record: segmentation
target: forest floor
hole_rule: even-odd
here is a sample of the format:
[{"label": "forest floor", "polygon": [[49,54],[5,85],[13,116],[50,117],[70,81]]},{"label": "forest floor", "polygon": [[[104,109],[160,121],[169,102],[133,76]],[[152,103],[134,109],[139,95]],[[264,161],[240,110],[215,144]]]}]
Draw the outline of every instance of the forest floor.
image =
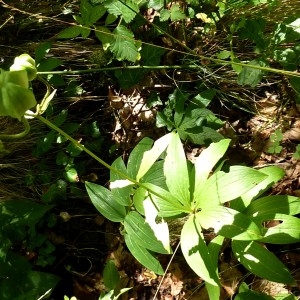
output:
[{"label": "forest floor", "polygon": [[[168,300],[174,299],[183,300],[208,299],[201,278],[197,277],[184,261],[179,250],[169,266],[170,257],[162,256],[160,260],[163,267],[169,267],[165,277],[158,276],[144,268],[134,260],[126,248],[117,224],[113,224],[98,214],[86,196],[82,198],[73,196],[64,201],[58,202],[53,211],[60,219],[56,226],[47,232],[49,239],[55,245],[57,258],[53,264],[46,267],[46,271],[59,275],[63,279],[52,295],[52,299],[63,299],[63,295],[74,296],[81,300],[97,300],[104,287],[102,278],[103,266],[108,259],[113,259],[122,277],[123,287],[133,287],[122,299],[151,300],[158,291],[155,299]],[[233,141],[227,157],[231,164],[242,164],[257,168],[264,166],[275,165],[283,168],[286,174],[284,178],[271,189],[270,194],[286,194],[300,197],[300,163],[293,155],[300,140],[300,130],[299,107],[290,100],[290,88],[282,76],[270,75],[268,82],[247,90],[238,86],[226,86],[221,81],[219,87],[226,93],[233,89],[238,93],[245,95],[247,106],[235,109],[227,103],[218,100],[211,110],[226,123],[220,132]],[[186,71],[177,72],[167,72],[152,73],[139,84],[129,89],[120,90],[111,74],[78,75],[74,78],[81,90],[77,93],[66,93],[66,87],[59,89],[53,103],[59,110],[66,108],[72,121],[83,122],[100,121],[105,145],[102,150],[104,160],[110,163],[118,155],[128,156],[129,152],[143,136],[158,137],[162,131],[156,129],[150,115],[146,124],[139,113],[133,118],[126,114],[121,120],[115,116],[122,116],[119,103],[144,103],[153,90],[163,99],[172,92],[179,82],[194,78],[194,73]],[[0,16],[0,44],[1,62],[0,67],[4,69],[11,64],[15,56],[25,53],[34,54],[35,48],[42,42],[50,41],[52,45],[50,55],[63,61],[63,67],[70,70],[90,68],[94,66],[99,44],[94,38],[65,40],[56,40],[55,35],[67,25],[63,22],[72,22],[70,14],[65,14],[67,6],[63,1],[26,1],[12,0],[6,2],[9,6],[2,5]],[[229,299],[235,294],[238,284],[243,281],[247,282],[252,288],[274,296],[280,292],[289,293],[299,296],[300,272],[300,243],[289,245],[275,245],[270,248],[290,270],[298,282],[298,286],[291,287],[266,281],[252,275],[237,262],[230,253],[230,245],[223,251],[220,262],[221,278],[223,287],[222,299]],[[15,180],[6,187],[5,197],[16,193],[20,197],[38,197],[47,187],[22,187],[22,174],[18,176],[14,170]],[[34,149],[37,139],[47,133],[47,128],[34,123],[33,139],[23,149],[18,148],[15,155],[10,156],[6,164],[14,163],[18,160],[29,161],[30,151]],[[109,173],[100,166],[95,166],[92,161],[87,161],[88,170],[85,176],[105,185],[109,180]],[[281,150],[270,154],[270,137],[279,127],[282,131]],[[200,146],[186,145],[187,156],[191,159],[196,154]],[[54,156],[46,158],[52,172],[55,172]],[[33,168],[39,158],[31,159],[32,163],[28,164],[28,168]],[[111,156],[110,151],[114,145],[118,145],[118,150]],[[76,10],[76,1],[69,1],[69,6]],[[174,241],[172,247],[176,248],[178,240],[174,231]],[[165,59],[173,63],[171,55]],[[83,183],[78,183],[78,189],[83,188]],[[4,121],[0,121],[0,130],[4,125]],[[20,174],[31,171],[23,169]]]}]

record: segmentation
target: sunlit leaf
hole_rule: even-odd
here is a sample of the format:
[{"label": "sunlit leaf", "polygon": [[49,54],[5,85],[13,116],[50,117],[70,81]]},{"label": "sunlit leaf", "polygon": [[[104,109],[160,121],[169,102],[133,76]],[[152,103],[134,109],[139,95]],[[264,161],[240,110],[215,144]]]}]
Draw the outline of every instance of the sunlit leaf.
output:
[{"label": "sunlit leaf", "polygon": [[233,240],[232,243],[232,249],[237,259],[252,273],[262,278],[272,281],[284,283],[289,284],[293,284],[294,280],[289,271],[279,259],[262,245],[254,241],[250,242],[246,241],[241,241]]},{"label": "sunlit leaf", "polygon": [[217,270],[217,264],[213,260],[204,240],[202,229],[200,225],[194,216],[190,216],[184,225],[181,234],[181,248],[184,256],[187,262],[194,272],[204,280],[210,284],[214,286],[219,286],[219,280]]},{"label": "sunlit leaf", "polygon": [[248,217],[239,212],[229,208],[221,206],[217,206],[219,207],[204,208],[196,214],[197,219],[203,228],[207,229],[212,228],[214,229],[215,233],[224,237],[233,239],[242,240],[253,240],[258,239],[262,237],[261,231],[257,224]]},{"label": "sunlit leaf", "polygon": [[168,251],[164,246],[162,242],[158,240],[149,224],[145,222],[145,220],[138,212],[132,211],[127,214],[124,221],[124,227],[127,233],[135,243],[139,244],[142,247],[155,252],[166,254],[170,253],[170,247],[168,244]]},{"label": "sunlit leaf", "polygon": [[189,181],[189,176],[187,166],[185,153],[181,142],[179,136],[175,133],[171,133],[171,139],[169,145],[167,149],[167,154],[165,158],[164,167],[164,172],[166,179],[166,183],[171,194],[175,195],[179,200],[182,204],[188,207],[190,204],[190,194],[189,190],[190,186]]}]

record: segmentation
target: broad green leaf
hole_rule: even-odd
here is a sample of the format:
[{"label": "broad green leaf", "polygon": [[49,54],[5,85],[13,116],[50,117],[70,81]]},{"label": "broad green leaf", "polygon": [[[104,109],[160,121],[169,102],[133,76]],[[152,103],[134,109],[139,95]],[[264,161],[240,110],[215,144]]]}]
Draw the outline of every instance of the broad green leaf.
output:
[{"label": "broad green leaf", "polygon": [[162,242],[157,239],[154,232],[150,226],[140,214],[134,211],[130,211],[126,216],[124,222],[124,227],[127,233],[135,243],[139,244],[142,247],[151,250],[151,251],[166,254],[170,253],[170,246],[167,251],[162,243]]},{"label": "broad green leaf", "polygon": [[148,195],[148,194],[147,190],[142,187],[138,187],[134,192],[133,197],[133,201],[134,207],[141,215],[145,215],[145,211],[144,208],[143,203],[145,199]]},{"label": "broad green leaf", "polygon": [[[208,249],[211,256],[212,261],[216,266],[216,270],[218,273],[218,260],[219,262],[220,251],[224,241],[224,237],[220,236],[216,236],[213,240],[212,239],[208,245]],[[220,296],[221,290],[220,286],[216,286],[206,282],[205,285],[210,299],[220,299]]]},{"label": "broad green leaf", "polygon": [[50,50],[52,46],[53,45],[49,42],[43,42],[36,47],[35,52],[35,61],[37,65],[41,60],[45,58],[46,54],[49,53]]},{"label": "broad green leaf", "polygon": [[162,275],[164,274],[164,271],[158,260],[154,257],[152,253],[150,252],[145,248],[141,246],[133,240],[131,236],[125,233],[124,237],[126,245],[133,256],[144,266],[150,270],[157,274]]},{"label": "broad green leaf", "polygon": [[43,60],[39,63],[37,68],[39,72],[47,71],[51,71],[58,67],[59,66],[63,64],[63,61],[61,59],[53,57],[49,57],[49,58]]},{"label": "broad green leaf", "polygon": [[219,286],[219,280],[217,270],[217,264],[212,259],[211,255],[205,242],[201,227],[195,216],[191,215],[184,225],[181,234],[181,248],[184,256],[187,262],[194,272],[204,280],[210,284],[214,286]]},{"label": "broad green leaf", "polygon": [[239,240],[253,240],[258,239],[262,237],[261,231],[257,224],[248,217],[239,212],[229,208],[220,206],[208,208],[209,207],[204,208],[196,214],[196,218],[203,228],[207,229],[209,228],[213,228],[216,234],[220,235],[227,238]]},{"label": "broad green leaf", "polygon": [[[238,82],[239,85],[249,85],[252,87],[254,87],[262,80],[264,73],[262,70],[254,68],[248,67],[243,67],[242,71],[239,73],[237,82]],[[266,65],[266,63],[262,60],[256,59],[249,62],[249,65],[260,66],[265,67]]]},{"label": "broad green leaf", "polygon": [[294,280],[289,271],[284,265],[274,254],[269,251],[262,245],[254,241],[250,242],[246,241],[241,241],[234,240],[232,243],[232,250],[237,259],[251,272],[256,275],[262,278],[272,281],[284,283],[289,284],[293,284]]},{"label": "broad green leaf", "polygon": [[73,26],[69,27],[68,27],[61,31],[57,34],[56,38],[61,39],[67,39],[74,38],[80,35],[82,30],[82,26],[78,25]]},{"label": "broad green leaf", "polygon": [[264,168],[258,170],[268,176],[266,178],[236,200],[231,203],[231,208],[242,212],[246,207],[248,207],[251,202],[254,198],[256,198],[262,194],[266,191],[274,184],[282,178],[285,174],[284,170],[276,166],[272,166]]},{"label": "broad green leaf", "polygon": [[82,38],[86,39],[90,34],[91,33],[91,29],[86,27],[82,27],[81,34]]},{"label": "broad green leaf", "polygon": [[256,291],[248,290],[247,292],[243,292],[238,294],[234,297],[234,300],[274,300],[276,299],[266,294],[257,292]]},{"label": "broad green leaf", "polygon": [[207,149],[204,149],[196,160],[194,165],[195,169],[195,182],[194,201],[198,202],[197,201],[198,197],[198,193],[201,192],[201,187],[205,181],[208,177],[213,168],[216,164],[223,156],[228,148],[230,141],[229,139],[224,139],[216,143],[212,143]]},{"label": "broad green leaf", "polygon": [[113,290],[119,282],[120,280],[120,275],[113,260],[108,260],[104,268],[103,273],[103,279],[105,287],[109,289],[109,290]]},{"label": "broad green leaf", "polygon": [[243,213],[258,220],[262,221],[265,217],[266,214],[274,214],[279,213],[283,214],[292,215],[300,214],[300,200],[298,197],[286,195],[271,195],[269,196],[263,197],[253,201],[247,208]]},{"label": "broad green leaf", "polygon": [[89,20],[89,24],[91,25],[95,23],[105,14],[107,10],[106,9],[103,5],[95,5],[97,6],[92,6],[90,13]]},{"label": "broad green leaf", "polygon": [[164,169],[163,171],[164,165],[164,161],[162,160],[158,160],[160,161],[155,162],[152,166],[148,171],[140,180],[141,183],[151,183],[162,188],[167,190],[166,179],[164,175]]},{"label": "broad green leaf", "polygon": [[149,0],[148,5],[149,8],[152,8],[156,10],[159,10],[164,7],[165,0]]},{"label": "broad green leaf", "polygon": [[[128,206],[131,204],[131,199],[130,195],[132,188],[132,182],[127,181],[129,180],[124,180],[120,175],[116,173],[111,170],[110,173],[110,187],[113,198],[121,205]],[[112,167],[126,175],[127,175],[127,170],[123,160],[121,156],[113,162]]]},{"label": "broad green leaf", "polygon": [[107,0],[109,1],[105,1],[104,5],[109,13],[116,16],[122,16],[122,17],[126,23],[130,23],[134,18],[137,12],[139,12],[139,8],[136,2],[137,1],[126,0],[122,1],[126,4],[124,4],[119,1],[111,0]]},{"label": "broad green leaf", "polygon": [[160,156],[165,150],[168,146],[172,137],[171,133],[170,133],[168,134],[167,134],[155,141],[153,147],[149,150],[144,153],[136,179],[138,180],[145,175],[154,163]]},{"label": "broad green leaf", "polygon": [[117,60],[129,60],[127,61],[135,62],[139,57],[137,46],[136,46],[133,33],[123,25],[120,25],[115,28],[113,32],[114,34],[114,38],[111,44],[111,50],[115,55]]},{"label": "broad green leaf", "polygon": [[300,220],[299,218],[283,214],[273,213],[266,213],[262,216],[261,214],[258,218],[253,218],[253,221],[259,224],[259,222],[267,222],[267,224],[274,220],[280,222],[274,226],[266,228],[265,234],[264,232],[263,237],[260,241],[265,243],[280,244],[287,244],[300,242]]},{"label": "broad green leaf", "polygon": [[145,217],[146,222],[148,223],[153,231],[156,238],[161,242],[168,253],[171,253],[172,251],[170,247],[170,238],[168,225],[162,218],[161,222],[157,223],[156,222],[156,218],[158,215],[158,211],[154,204],[149,197],[144,200],[143,205],[144,205]]},{"label": "broad green leaf", "polygon": [[189,208],[190,204],[190,188],[189,177],[185,153],[181,142],[178,134],[172,132],[170,142],[167,149],[167,152],[164,163],[164,172],[166,179],[166,183],[171,194],[175,195],[179,200],[182,204]]},{"label": "broad green leaf", "polygon": [[153,145],[153,140],[149,138],[146,137],[141,140],[134,148],[131,152],[128,159],[127,166],[127,173],[130,177],[135,179],[137,177],[138,171],[139,171],[143,156],[145,152],[146,151],[150,150],[152,145]]},{"label": "broad green leaf", "polygon": [[230,168],[228,173],[221,171],[216,172],[201,186],[201,190],[197,194],[197,201],[199,204],[197,207],[202,209],[208,207],[208,208],[230,201],[239,197],[244,194],[250,190],[262,181],[267,177],[267,175],[257,170],[250,168],[242,166],[234,166]]},{"label": "broad green leaf", "polygon": [[114,37],[112,32],[107,28],[103,26],[96,26],[95,29],[95,34],[98,39],[102,42],[103,48],[105,50],[111,45],[114,40]]},{"label": "broad green leaf", "polygon": [[179,6],[181,5],[175,4],[174,3],[171,7],[170,12],[170,18],[172,22],[175,21],[181,20],[186,18],[186,14],[185,16],[183,9]]},{"label": "broad green leaf", "polygon": [[87,182],[85,183],[86,189],[91,200],[96,209],[105,217],[110,220],[114,222],[122,222],[124,219],[126,215],[126,211],[124,206],[119,204],[113,197],[112,192],[107,189],[99,185],[93,183]]},{"label": "broad green leaf", "polygon": [[193,212],[188,208],[183,206],[182,205],[176,197],[168,191],[150,183],[145,183],[142,185],[146,188],[148,188],[161,196],[162,197],[159,197],[155,195],[150,192],[150,196],[151,198],[159,209],[159,216],[162,217],[172,217],[177,216],[183,213],[189,213]]}]

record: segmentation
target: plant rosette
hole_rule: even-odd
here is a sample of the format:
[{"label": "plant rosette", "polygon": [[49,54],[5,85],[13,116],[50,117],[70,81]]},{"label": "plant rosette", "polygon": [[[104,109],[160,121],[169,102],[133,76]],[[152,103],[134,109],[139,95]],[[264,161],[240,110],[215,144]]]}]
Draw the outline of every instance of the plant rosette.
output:
[{"label": "plant rosette", "polygon": [[36,105],[36,100],[34,95],[32,91],[29,87],[28,71],[24,70],[12,71],[7,71],[1,70],[0,77],[0,116],[9,116],[13,118],[17,118],[19,121],[24,116],[25,112]]}]

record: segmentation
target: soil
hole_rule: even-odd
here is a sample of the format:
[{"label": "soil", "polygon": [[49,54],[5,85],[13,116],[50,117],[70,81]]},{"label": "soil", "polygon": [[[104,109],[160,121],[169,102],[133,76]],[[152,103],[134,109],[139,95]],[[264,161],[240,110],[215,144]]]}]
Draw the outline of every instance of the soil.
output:
[{"label": "soil", "polygon": [[[113,224],[100,215],[89,201],[88,197],[83,194],[79,197],[73,194],[57,203],[53,212],[58,218],[57,225],[47,232],[49,240],[56,246],[56,260],[53,265],[47,267],[47,271],[59,275],[62,279],[52,294],[51,299],[63,299],[63,295],[74,296],[81,300],[97,300],[104,287],[102,273],[106,260],[113,259],[122,277],[122,287],[131,287],[128,293],[122,296],[123,300],[132,299],[144,300],[159,299],[164,300],[207,299],[203,281],[186,265],[179,250],[168,267],[169,257],[164,256],[160,258],[163,267],[168,269],[165,277],[158,276],[143,267],[134,260],[126,248],[118,224]],[[293,101],[293,93],[282,77],[275,75],[256,89],[245,89],[232,83],[220,81],[218,88],[223,91],[223,96],[218,99],[212,110],[227,122],[222,131],[223,135],[232,139],[234,143],[227,156],[231,164],[244,164],[258,168],[267,165],[277,165],[285,170],[286,176],[269,193],[300,196],[300,170],[299,161],[292,156],[300,140],[299,108]],[[196,77],[194,73],[188,71],[183,74],[171,73],[161,74],[151,74],[139,85],[127,90],[120,90],[112,74],[77,75],[76,80],[85,92],[80,95],[66,95],[63,88],[58,90],[54,103],[58,111],[68,107],[70,120],[88,122],[101,119],[101,129],[105,142],[100,157],[109,163],[120,153],[126,158],[129,152],[143,136],[158,137],[162,132],[153,129],[155,112],[147,109],[147,113],[141,114],[149,94],[153,91],[158,92],[162,98],[172,92],[176,84]],[[95,59],[100,48],[98,42],[92,37],[87,39],[55,40],[55,35],[66,26],[66,22],[72,22],[71,14],[64,14],[67,9],[77,11],[78,1],[47,0],[43,1],[1,1],[1,17],[0,38],[1,68],[7,68],[12,62],[15,56],[25,52],[34,56],[34,51],[41,42],[49,41],[53,44],[49,56],[63,60],[63,68],[80,70],[96,66]],[[229,244],[222,251],[219,268],[223,287],[221,299],[229,299],[235,294],[239,283],[245,280],[254,289],[274,296],[280,293],[292,293],[299,297],[300,269],[300,243],[289,245],[277,245],[269,248],[289,267],[299,286],[286,286],[265,281],[250,274],[232,257]],[[39,197],[47,187],[40,186],[16,189],[13,182],[7,179],[9,174],[22,180],[23,175],[8,168],[0,177],[9,189],[0,197],[16,194],[25,198]],[[29,165],[24,168],[35,168],[38,158],[34,158],[30,152],[40,134],[47,132],[46,128],[33,125],[32,141],[23,150],[15,149],[15,155],[9,156],[10,162],[16,162],[22,155]],[[82,157],[88,169],[81,176],[82,182],[87,179],[107,186],[109,174],[103,167],[97,166],[86,157]],[[278,127],[283,131],[282,151],[274,154],[268,153],[270,136]],[[229,100],[233,98],[235,90],[244,95],[249,101],[249,105],[234,109]],[[188,145],[186,154],[191,157],[199,150],[195,145]],[[54,156],[46,158],[50,168],[55,168]],[[174,58],[169,52],[164,61],[173,62]],[[109,154],[112,146],[118,148],[114,155]],[[174,237],[173,248],[177,248],[178,240]],[[83,183],[79,183],[77,188],[83,190]]]}]

